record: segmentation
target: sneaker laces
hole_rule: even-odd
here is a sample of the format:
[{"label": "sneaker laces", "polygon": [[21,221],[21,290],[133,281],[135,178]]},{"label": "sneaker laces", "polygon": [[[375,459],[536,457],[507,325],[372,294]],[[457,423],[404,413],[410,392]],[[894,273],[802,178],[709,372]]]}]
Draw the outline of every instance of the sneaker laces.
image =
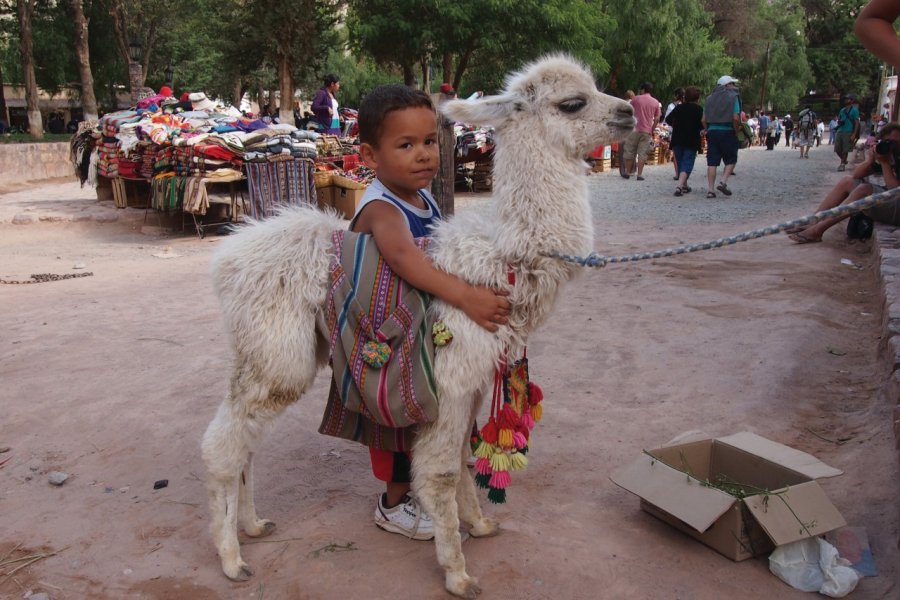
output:
[{"label": "sneaker laces", "polygon": [[412,532],[409,534],[404,534],[411,539],[418,533],[420,523],[423,519],[423,511],[416,496],[410,493],[406,495],[406,499],[404,502],[403,510],[409,510],[414,512],[415,520],[413,524]]}]

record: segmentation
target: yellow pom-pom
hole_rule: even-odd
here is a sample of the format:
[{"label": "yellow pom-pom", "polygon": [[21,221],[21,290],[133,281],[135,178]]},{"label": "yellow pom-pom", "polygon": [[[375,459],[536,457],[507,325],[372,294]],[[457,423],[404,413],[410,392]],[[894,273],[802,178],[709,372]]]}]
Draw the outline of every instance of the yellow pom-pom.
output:
[{"label": "yellow pom-pom", "polygon": [[510,456],[510,466],[511,470],[521,470],[525,468],[528,464],[528,460],[526,456],[518,452],[513,452]]},{"label": "yellow pom-pom", "polygon": [[498,448],[490,458],[491,466],[494,471],[509,471],[510,467],[510,459],[508,455]]},{"label": "yellow pom-pom", "polygon": [[477,458],[489,458],[493,455],[494,451],[494,446],[482,440],[479,444],[474,453]]},{"label": "yellow pom-pom", "polygon": [[531,411],[532,417],[535,422],[539,422],[541,420],[543,411],[542,404],[536,404],[531,407]]},{"label": "yellow pom-pom", "polygon": [[499,430],[498,437],[498,445],[502,448],[512,448],[514,444],[513,439],[513,430],[504,428]]}]

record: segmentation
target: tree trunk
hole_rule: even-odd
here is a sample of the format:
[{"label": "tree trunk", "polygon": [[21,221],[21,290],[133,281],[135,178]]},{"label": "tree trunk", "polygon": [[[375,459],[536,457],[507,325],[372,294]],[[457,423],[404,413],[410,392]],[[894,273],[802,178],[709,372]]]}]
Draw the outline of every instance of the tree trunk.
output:
[{"label": "tree trunk", "polygon": [[442,83],[450,83],[453,73],[452,66],[453,68],[453,54],[449,52],[444,52],[442,60]]},{"label": "tree trunk", "polygon": [[[454,214],[455,208],[455,149],[456,141],[453,128],[453,123],[442,116],[438,117],[438,143],[440,158],[440,166],[436,175],[432,182],[431,191],[443,218]],[[430,95],[436,107],[440,108],[440,104],[453,97],[442,93]]]},{"label": "tree trunk", "polygon": [[414,72],[412,66],[405,64],[401,66],[403,74],[404,80],[404,84],[410,87],[415,87],[415,79]]},{"label": "tree trunk", "polygon": [[6,125],[9,126],[11,125],[7,106],[5,98],[4,89],[4,83],[2,73],[2,66],[0,66],[0,120],[3,120]]},{"label": "tree trunk", "polygon": [[431,81],[430,58],[427,56],[423,56],[420,61],[421,68],[422,74],[422,84],[421,89],[430,94],[431,92]]},{"label": "tree trunk", "polygon": [[39,106],[38,90],[35,75],[33,59],[32,19],[36,0],[17,0],[17,8],[20,31],[20,50],[22,58],[22,66],[26,92],[26,103],[30,135],[35,139],[42,139],[44,134],[41,114]]},{"label": "tree trunk", "polygon": [[83,0],[70,0],[74,16],[75,42],[75,51],[82,88],[81,97],[84,119],[90,121],[98,119],[98,110],[90,62],[88,39],[88,23],[83,10]]},{"label": "tree trunk", "polygon": [[280,105],[278,114],[280,123],[294,125],[293,108],[293,99],[294,93],[290,57],[284,52],[279,58]]},{"label": "tree trunk", "polygon": [[234,82],[232,94],[233,102],[233,106],[239,110],[240,110],[242,100],[243,96],[242,91],[242,87],[240,78],[237,78]]}]

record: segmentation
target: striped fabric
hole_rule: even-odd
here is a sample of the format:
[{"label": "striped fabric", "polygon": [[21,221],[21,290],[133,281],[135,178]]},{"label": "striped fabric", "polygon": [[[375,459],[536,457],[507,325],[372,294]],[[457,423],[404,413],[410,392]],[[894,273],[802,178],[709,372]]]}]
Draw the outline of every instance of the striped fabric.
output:
[{"label": "striped fabric", "polygon": [[245,162],[244,167],[248,182],[250,216],[255,219],[261,219],[272,215],[279,206],[303,204],[315,204],[316,199],[313,175],[315,164],[313,160],[288,158],[275,162]]},{"label": "striped fabric", "polygon": [[[411,425],[434,421],[438,413],[436,386],[433,377],[434,347],[427,312],[431,299],[429,295],[410,286],[393,273],[378,252],[371,236],[336,230],[332,238],[337,258],[332,267],[326,322],[331,336],[333,378],[327,406],[319,432],[353,440],[375,448],[399,451],[408,451],[413,431]],[[372,340],[390,345],[391,355],[387,363],[378,369],[363,360],[362,347]],[[427,246],[428,238],[420,238],[415,241],[423,249]]]}]

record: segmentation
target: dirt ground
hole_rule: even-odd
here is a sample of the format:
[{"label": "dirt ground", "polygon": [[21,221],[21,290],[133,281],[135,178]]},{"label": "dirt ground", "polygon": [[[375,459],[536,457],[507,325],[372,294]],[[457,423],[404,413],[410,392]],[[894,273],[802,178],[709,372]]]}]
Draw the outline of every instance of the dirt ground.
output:
[{"label": "dirt ground", "polygon": [[[0,561],[42,555],[32,565],[10,572],[27,561],[0,566],[0,597],[14,599],[39,590],[60,599],[225,599],[446,598],[433,544],[382,533],[371,520],[379,485],[370,474],[366,448],[316,434],[330,375],[323,372],[311,392],[285,413],[257,460],[257,508],[279,526],[270,538],[243,541],[242,555],[257,571],[251,582],[232,583],[223,576],[210,538],[198,441],[226,391],[230,357],[206,269],[219,237],[141,235],[137,218],[111,223],[76,222],[0,225],[0,279],[23,279],[32,273],[72,273],[77,262],[94,276],[34,285],[0,285],[0,447],[10,447],[0,457]],[[529,346],[531,374],[545,392],[544,418],[534,432],[529,468],[515,478],[505,505],[484,504],[486,512],[503,523],[498,537],[464,542],[469,572],[480,579],[486,599],[734,599],[807,597],[771,575],[765,558],[734,563],[640,510],[637,498],[610,482],[609,475],[641,453],[691,430],[720,436],[747,430],[806,451],[846,473],[820,483],[850,525],[864,527],[880,574],[862,580],[851,598],[897,598],[900,556],[899,488],[889,403],[876,393],[885,374],[877,358],[882,308],[871,243],[848,243],[841,228],[833,228],[822,245],[794,246],[782,234],[714,251],[592,270],[566,288],[552,322],[534,335]],[[803,173],[783,171],[775,208],[745,192],[758,173],[798,164],[795,152],[755,150],[743,158],[733,197],[707,201],[699,180],[691,197],[672,204],[670,167],[650,167],[645,189],[611,174],[596,174],[597,250],[618,254],[716,238],[810,212],[825,186],[836,180],[831,157],[814,152]],[[716,213],[717,206],[748,206],[735,218],[686,222],[612,210],[627,201]],[[50,470],[71,475],[60,488],[47,483]],[[154,491],[154,482],[165,479],[169,486]],[[52,190],[36,187],[35,198]]]}]

